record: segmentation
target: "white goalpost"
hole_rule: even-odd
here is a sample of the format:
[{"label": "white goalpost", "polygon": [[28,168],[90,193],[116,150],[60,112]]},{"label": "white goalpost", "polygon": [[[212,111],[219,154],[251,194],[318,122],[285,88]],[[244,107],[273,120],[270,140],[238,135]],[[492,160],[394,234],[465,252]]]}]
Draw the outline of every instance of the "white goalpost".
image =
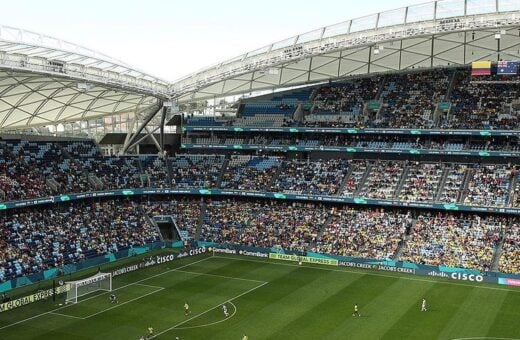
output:
[{"label": "white goalpost", "polygon": [[100,272],[90,277],[85,279],[74,281],[66,282],[67,288],[67,295],[65,303],[77,303],[78,298],[85,295],[92,293],[99,290],[108,291],[112,291],[112,273],[102,273]]}]

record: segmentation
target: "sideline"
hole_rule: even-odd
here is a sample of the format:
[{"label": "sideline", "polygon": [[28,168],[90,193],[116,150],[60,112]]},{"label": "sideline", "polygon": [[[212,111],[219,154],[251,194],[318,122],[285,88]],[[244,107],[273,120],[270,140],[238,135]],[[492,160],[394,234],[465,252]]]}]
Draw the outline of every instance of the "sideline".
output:
[{"label": "sideline", "polygon": [[[406,280],[415,281],[432,283],[432,282],[451,285],[471,287],[476,288],[511,292],[520,293],[520,289],[513,289],[476,285],[468,284],[451,281],[424,279],[402,275],[389,275],[380,273],[376,273],[369,270],[361,271],[356,271],[347,269],[349,267],[344,267],[345,269],[339,269],[320,267],[312,265],[300,265],[288,263],[272,262],[277,260],[273,260],[269,261],[257,260],[252,259],[232,256],[224,256],[214,255],[213,258],[228,259],[228,260],[241,261],[253,262],[276,265],[312,269],[328,271],[348,273],[360,275],[376,276],[383,277],[404,279]],[[520,339],[512,339],[515,340],[520,340]]]}]

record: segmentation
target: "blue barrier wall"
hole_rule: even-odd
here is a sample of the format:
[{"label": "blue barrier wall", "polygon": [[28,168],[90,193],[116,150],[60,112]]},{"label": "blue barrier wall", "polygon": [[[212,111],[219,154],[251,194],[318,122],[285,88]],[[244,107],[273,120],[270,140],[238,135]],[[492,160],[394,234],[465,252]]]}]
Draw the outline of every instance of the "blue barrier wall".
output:
[{"label": "blue barrier wall", "polygon": [[58,268],[52,268],[41,272],[26,276],[17,278],[1,283],[0,284],[0,293],[24,286],[40,282],[41,281],[55,278],[61,275],[71,274],[81,270],[96,267],[108,263],[114,262],[121,259],[142,254],[154,249],[175,248],[183,247],[184,246],[182,242],[155,242],[144,246],[136,247],[113,253],[93,258],[87,259],[81,262],[73,264],[68,264]]}]

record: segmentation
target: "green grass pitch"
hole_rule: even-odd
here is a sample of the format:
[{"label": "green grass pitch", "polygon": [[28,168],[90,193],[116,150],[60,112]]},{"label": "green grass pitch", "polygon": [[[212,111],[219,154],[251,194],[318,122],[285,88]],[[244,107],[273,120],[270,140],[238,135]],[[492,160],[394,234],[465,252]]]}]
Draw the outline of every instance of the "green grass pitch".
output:
[{"label": "green grass pitch", "polygon": [[[137,339],[146,334],[149,326],[154,327],[155,339],[212,339],[241,340],[244,334],[251,340],[262,339],[501,339],[520,339],[520,289],[408,275],[323,266],[300,266],[296,263],[232,256],[199,256],[179,260],[116,277],[113,282],[119,304],[111,304],[106,292],[83,297],[78,304],[59,307],[56,302],[44,301],[0,314],[0,339]],[[420,312],[422,297],[427,299],[429,306],[428,312]],[[359,305],[361,317],[351,316],[355,302]],[[186,301],[191,306],[191,315],[185,316],[183,306]],[[225,317],[221,307],[227,305],[229,316]]]}]

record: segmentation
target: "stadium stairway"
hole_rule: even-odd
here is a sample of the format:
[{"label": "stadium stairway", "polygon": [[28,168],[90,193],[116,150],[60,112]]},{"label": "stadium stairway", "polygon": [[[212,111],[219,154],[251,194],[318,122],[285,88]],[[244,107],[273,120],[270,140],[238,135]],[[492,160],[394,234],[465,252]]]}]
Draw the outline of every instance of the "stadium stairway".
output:
[{"label": "stadium stairway", "polygon": [[515,200],[515,191],[517,184],[517,182],[518,180],[516,175],[514,175],[513,177],[512,175],[511,182],[509,188],[508,196],[506,204],[506,206],[512,207]]},{"label": "stadium stairway", "polygon": [[499,271],[499,266],[500,258],[502,255],[503,251],[504,235],[501,235],[501,237],[500,241],[497,245],[494,252],[493,257],[491,268],[491,271]]},{"label": "stadium stairway", "polygon": [[458,204],[462,204],[464,201],[468,193],[468,187],[470,182],[473,177],[474,171],[474,169],[468,168],[466,171],[462,188],[460,191],[457,201]]},{"label": "stadium stairway", "polygon": [[343,178],[338,189],[338,191],[336,195],[341,196],[343,192],[347,182],[351,176],[354,167],[351,165],[349,165],[347,172]]},{"label": "stadium stairway", "polygon": [[221,188],[221,184],[223,177],[226,172],[228,168],[229,160],[229,158],[226,158],[223,163],[217,180],[216,185],[217,188]]},{"label": "stadium stairway", "polygon": [[174,173],[172,165],[170,159],[167,157],[165,157],[165,161],[167,173],[168,179],[170,185],[172,184],[172,180],[174,177]]},{"label": "stadium stairway", "polygon": [[457,74],[457,70],[455,69],[452,74],[451,77],[447,91],[445,96],[445,100],[449,100],[450,97],[454,87],[455,81]]},{"label": "stadium stairway", "polygon": [[139,157],[135,160],[138,162],[136,162],[138,166],[138,168],[140,172],[140,174],[144,174],[145,173],[144,168],[142,164],[141,160]]},{"label": "stadium stairway", "polygon": [[399,261],[402,254],[406,247],[405,247],[410,235],[411,230],[413,230],[417,221],[415,218],[414,218],[409,226],[406,230],[403,236],[403,239],[399,242],[398,247],[392,259],[395,261]]},{"label": "stadium stairway", "polygon": [[444,185],[445,187],[446,182],[449,172],[449,168],[445,165],[444,164],[443,174],[441,175],[441,179],[438,186],[437,191],[435,196],[434,201],[438,202],[439,201],[444,190]]},{"label": "stadium stairway", "polygon": [[149,225],[153,226],[153,227],[157,232],[160,237],[160,241],[164,241],[164,238],[162,234],[160,229],[154,219],[146,213],[144,208],[143,208],[141,204],[140,206],[139,204],[138,209],[140,212],[142,214]]},{"label": "stadium stairway", "polygon": [[200,215],[197,225],[195,233],[194,238],[195,241],[199,241],[202,231],[202,227],[206,213],[206,203],[203,198],[202,200],[201,198],[200,205]]},{"label": "stadium stairway", "polygon": [[139,176],[141,180],[141,186],[144,187],[150,187],[151,184],[150,179],[148,175],[144,169],[141,159],[138,157],[137,156],[136,161],[137,166],[138,164]]},{"label": "stadium stairway", "polygon": [[357,187],[354,193],[354,196],[357,197],[362,189],[364,189],[364,187],[368,177],[372,170],[372,166],[370,163],[367,167],[365,172],[363,176],[359,182]]},{"label": "stadium stairway", "polygon": [[392,258],[392,260],[397,261],[399,261],[399,259],[405,249],[405,246],[409,236],[405,234],[402,241],[399,242],[398,247],[395,253]]},{"label": "stadium stairway", "polygon": [[280,165],[275,173],[272,177],[270,182],[265,184],[265,185],[264,189],[267,191],[275,191],[274,188],[274,186],[281,173],[282,173],[285,167],[285,163],[281,161]]},{"label": "stadium stairway", "polygon": [[323,224],[322,224],[318,230],[317,236],[316,237],[314,241],[310,242],[306,250],[308,251],[311,250],[316,247],[317,241],[318,240],[321,238],[326,228],[332,221],[334,217],[334,214],[329,214],[327,218]]},{"label": "stadium stairway", "polygon": [[381,81],[379,85],[378,91],[374,99],[375,100],[380,100],[386,83],[387,81],[388,76],[386,75],[382,77],[381,76]]},{"label": "stadium stairway", "polygon": [[398,199],[401,191],[408,176],[408,173],[410,169],[410,166],[407,164],[403,170],[399,182],[393,195],[394,200],[395,199]]}]

